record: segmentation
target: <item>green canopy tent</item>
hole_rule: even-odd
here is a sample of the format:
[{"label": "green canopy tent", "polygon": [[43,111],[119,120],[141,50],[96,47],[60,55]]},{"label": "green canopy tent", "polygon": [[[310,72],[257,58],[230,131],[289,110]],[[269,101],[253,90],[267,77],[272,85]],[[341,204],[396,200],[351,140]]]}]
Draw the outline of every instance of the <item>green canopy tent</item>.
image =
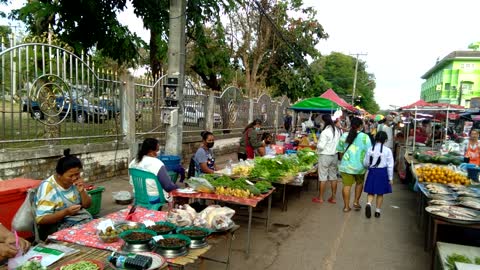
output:
[{"label": "green canopy tent", "polygon": [[298,102],[289,108],[297,112],[322,112],[326,113],[330,112],[332,113],[338,109],[342,108],[336,103],[328,99],[320,97],[314,97],[312,98],[306,99],[299,102]]},{"label": "green canopy tent", "polygon": [[[315,97],[307,99],[298,102],[289,108],[297,114],[301,112],[306,113],[328,113],[333,114],[337,110],[342,108],[338,104],[328,99],[320,97]],[[293,117],[293,126],[296,127],[297,125],[297,117]]]}]

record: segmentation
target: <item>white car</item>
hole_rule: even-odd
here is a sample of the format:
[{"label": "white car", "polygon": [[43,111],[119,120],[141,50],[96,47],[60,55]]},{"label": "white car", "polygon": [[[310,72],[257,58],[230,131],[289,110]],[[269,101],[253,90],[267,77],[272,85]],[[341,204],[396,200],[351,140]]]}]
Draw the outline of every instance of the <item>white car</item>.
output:
[{"label": "white car", "polygon": [[[192,106],[186,105],[188,106],[184,106],[184,124],[187,125],[195,125],[201,127],[205,126],[205,121],[204,112],[202,109],[196,108]],[[223,122],[221,117],[219,113],[214,113],[213,117],[214,123],[214,128],[221,127]],[[162,121],[165,125],[170,123],[170,110],[163,110],[162,115]]]}]

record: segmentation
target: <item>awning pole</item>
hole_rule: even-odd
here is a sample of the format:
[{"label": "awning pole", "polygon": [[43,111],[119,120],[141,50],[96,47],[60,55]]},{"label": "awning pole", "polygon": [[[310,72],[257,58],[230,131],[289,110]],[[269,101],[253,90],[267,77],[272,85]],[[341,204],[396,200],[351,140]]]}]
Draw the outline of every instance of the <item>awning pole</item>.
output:
[{"label": "awning pole", "polygon": [[445,141],[449,140],[448,139],[448,135],[449,119],[449,111],[450,107],[449,105],[447,109],[446,120],[445,135]]},{"label": "awning pole", "polygon": [[432,151],[434,150],[435,140],[435,125],[431,125],[433,126],[432,129]]},{"label": "awning pole", "polygon": [[417,120],[417,106],[415,106],[415,110],[414,123],[414,129],[413,144],[413,152],[415,151],[416,141],[416,136]]}]

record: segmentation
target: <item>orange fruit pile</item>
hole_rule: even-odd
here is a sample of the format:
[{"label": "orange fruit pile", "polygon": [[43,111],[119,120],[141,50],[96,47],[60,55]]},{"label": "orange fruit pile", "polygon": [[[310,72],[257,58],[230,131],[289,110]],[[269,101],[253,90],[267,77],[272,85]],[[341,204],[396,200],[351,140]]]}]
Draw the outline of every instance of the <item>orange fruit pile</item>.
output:
[{"label": "orange fruit pile", "polygon": [[447,167],[442,167],[434,166],[426,165],[428,166],[423,166],[416,169],[416,173],[418,177],[418,182],[426,182],[446,184],[453,183],[453,184],[470,185],[470,179],[463,175],[454,171]]}]

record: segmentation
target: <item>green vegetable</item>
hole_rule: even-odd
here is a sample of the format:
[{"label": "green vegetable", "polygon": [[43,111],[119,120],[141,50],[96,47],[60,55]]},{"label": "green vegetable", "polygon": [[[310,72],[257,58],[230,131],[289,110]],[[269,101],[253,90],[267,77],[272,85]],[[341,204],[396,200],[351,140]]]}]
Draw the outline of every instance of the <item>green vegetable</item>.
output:
[{"label": "green vegetable", "polygon": [[455,262],[470,263],[472,263],[472,261],[467,257],[466,256],[455,253],[454,253],[446,257],[446,264],[449,270],[454,270],[456,269],[455,264]]},{"label": "green vegetable", "polygon": [[475,257],[474,262],[476,263],[474,264],[480,265],[480,257]]},{"label": "green vegetable", "polygon": [[33,260],[35,261],[28,261],[20,267],[16,269],[25,270],[40,270],[47,269],[47,268],[42,266],[40,262]]},{"label": "green vegetable", "polygon": [[226,176],[222,176],[215,179],[211,180],[208,181],[215,187],[229,187],[230,185],[233,181],[230,177]]},{"label": "green vegetable", "polygon": [[272,189],[272,184],[270,182],[266,181],[259,181],[255,183],[255,187],[259,190],[260,190],[261,193],[267,192],[271,187]]},{"label": "green vegetable", "polygon": [[69,264],[60,268],[60,270],[98,270],[99,268],[97,265],[91,262],[87,261],[79,261],[79,262],[71,264]]}]

